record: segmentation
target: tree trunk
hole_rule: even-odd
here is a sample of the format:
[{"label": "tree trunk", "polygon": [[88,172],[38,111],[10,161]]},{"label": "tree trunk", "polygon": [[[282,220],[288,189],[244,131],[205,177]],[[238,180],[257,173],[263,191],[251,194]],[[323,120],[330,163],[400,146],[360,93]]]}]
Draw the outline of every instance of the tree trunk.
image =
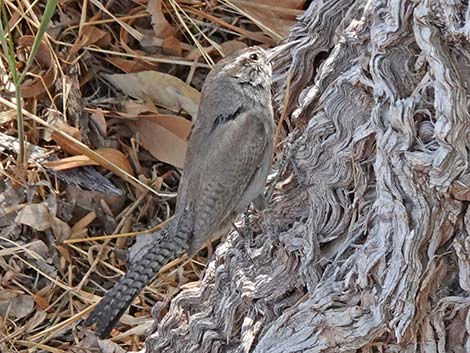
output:
[{"label": "tree trunk", "polygon": [[288,165],[269,208],[263,215],[245,217],[245,221],[222,242],[208,265],[201,281],[185,288],[173,301],[168,312],[158,323],[146,342],[145,352],[251,352],[255,353],[320,352],[470,352],[470,212],[468,206],[470,195],[469,155],[470,151],[470,8],[468,2],[431,0],[409,1],[314,0],[293,29],[286,43],[278,47],[275,71],[276,101],[281,106],[286,101],[287,122],[293,129],[277,157],[275,168],[287,161]]}]

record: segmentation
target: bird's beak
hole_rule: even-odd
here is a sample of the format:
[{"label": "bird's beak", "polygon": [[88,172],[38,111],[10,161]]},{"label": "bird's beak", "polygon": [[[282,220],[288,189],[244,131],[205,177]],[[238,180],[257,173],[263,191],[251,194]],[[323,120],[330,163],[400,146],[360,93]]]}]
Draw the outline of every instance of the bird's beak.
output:
[{"label": "bird's beak", "polygon": [[275,51],[274,49],[270,49],[266,51],[266,55],[269,62],[271,62],[273,58],[275,55]]}]

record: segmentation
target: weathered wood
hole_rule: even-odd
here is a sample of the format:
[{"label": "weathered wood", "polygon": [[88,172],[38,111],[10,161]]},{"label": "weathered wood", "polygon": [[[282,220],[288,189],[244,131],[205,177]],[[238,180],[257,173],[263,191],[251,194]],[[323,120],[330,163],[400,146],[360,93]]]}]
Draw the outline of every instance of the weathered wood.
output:
[{"label": "weathered wood", "polygon": [[293,29],[287,43],[277,49],[276,101],[282,104],[288,78],[292,78],[288,111],[295,125],[303,131],[299,148],[295,151],[291,165],[294,177],[284,182],[264,216],[241,228],[244,239],[235,231],[219,246],[201,281],[183,290],[172,302],[169,310],[146,341],[145,352],[253,352],[257,353],[318,352],[470,352],[470,211],[468,207],[470,184],[469,156],[470,148],[470,117],[468,112],[470,92],[470,8],[468,2],[428,0],[418,2],[391,0],[387,1],[314,1]]}]

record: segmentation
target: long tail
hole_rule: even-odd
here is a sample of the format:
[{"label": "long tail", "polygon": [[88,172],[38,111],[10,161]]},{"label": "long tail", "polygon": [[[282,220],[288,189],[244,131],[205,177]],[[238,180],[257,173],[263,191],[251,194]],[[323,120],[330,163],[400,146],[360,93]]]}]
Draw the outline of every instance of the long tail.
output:
[{"label": "long tail", "polygon": [[86,327],[97,323],[96,333],[101,339],[106,338],[133,300],[163,266],[180,255],[185,252],[188,246],[188,233],[180,228],[171,237],[165,236],[156,238],[154,243],[148,248],[140,259],[132,265],[128,273],[104,296],[85,322]]}]

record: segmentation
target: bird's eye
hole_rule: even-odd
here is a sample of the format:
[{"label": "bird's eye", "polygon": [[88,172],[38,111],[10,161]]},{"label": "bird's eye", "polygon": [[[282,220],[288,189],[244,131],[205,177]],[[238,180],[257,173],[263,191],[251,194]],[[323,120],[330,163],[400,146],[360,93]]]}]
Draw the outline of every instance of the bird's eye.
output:
[{"label": "bird's eye", "polygon": [[258,56],[256,53],[251,53],[253,54],[250,54],[249,58],[254,61],[258,61],[259,57]]}]

